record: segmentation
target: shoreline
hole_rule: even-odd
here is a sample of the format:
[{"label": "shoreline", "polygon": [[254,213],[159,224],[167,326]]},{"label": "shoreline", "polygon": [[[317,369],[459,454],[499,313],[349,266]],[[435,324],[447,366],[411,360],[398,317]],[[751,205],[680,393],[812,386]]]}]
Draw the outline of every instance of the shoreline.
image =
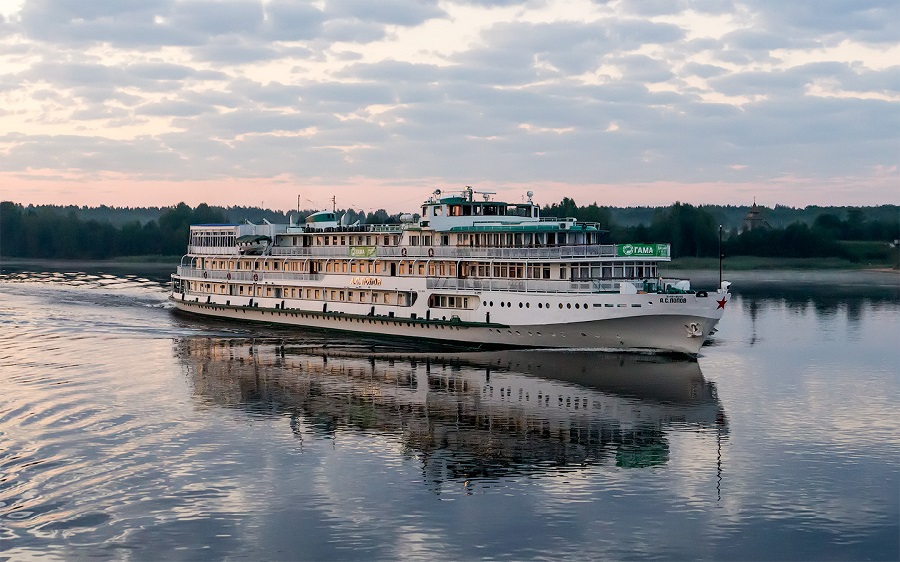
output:
[{"label": "shoreline", "polygon": [[42,266],[56,269],[63,268],[104,268],[133,269],[138,266],[141,270],[152,269],[169,270],[174,271],[180,261],[180,256],[174,258],[170,261],[160,261],[158,257],[154,260],[144,261],[135,256],[136,259],[85,260],[44,259],[22,258],[0,258],[0,268],[11,266]]},{"label": "shoreline", "polygon": [[[732,290],[742,287],[773,285],[791,285],[800,288],[804,286],[859,287],[883,288],[900,290],[900,271],[889,269],[853,269],[839,270],[833,269],[733,270],[723,269],[722,279],[733,284]],[[670,269],[660,268],[660,275],[664,277],[690,279],[691,288],[697,290],[707,290],[718,286],[718,270],[698,269]]]}]

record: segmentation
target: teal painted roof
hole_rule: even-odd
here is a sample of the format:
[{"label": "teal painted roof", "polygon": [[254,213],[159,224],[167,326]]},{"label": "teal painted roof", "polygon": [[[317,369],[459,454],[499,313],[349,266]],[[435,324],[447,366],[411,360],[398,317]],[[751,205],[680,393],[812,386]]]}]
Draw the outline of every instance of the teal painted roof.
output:
[{"label": "teal painted roof", "polygon": [[310,215],[306,218],[306,222],[322,222],[335,221],[336,219],[335,213],[331,212],[322,211]]}]

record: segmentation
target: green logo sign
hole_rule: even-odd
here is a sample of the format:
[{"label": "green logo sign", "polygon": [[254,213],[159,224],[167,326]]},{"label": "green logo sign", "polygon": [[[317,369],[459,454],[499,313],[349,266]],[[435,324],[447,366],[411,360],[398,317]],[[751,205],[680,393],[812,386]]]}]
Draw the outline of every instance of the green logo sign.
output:
[{"label": "green logo sign", "polygon": [[669,244],[617,244],[617,257],[669,257]]},{"label": "green logo sign", "polygon": [[376,246],[351,246],[349,249],[349,257],[354,258],[376,258]]}]

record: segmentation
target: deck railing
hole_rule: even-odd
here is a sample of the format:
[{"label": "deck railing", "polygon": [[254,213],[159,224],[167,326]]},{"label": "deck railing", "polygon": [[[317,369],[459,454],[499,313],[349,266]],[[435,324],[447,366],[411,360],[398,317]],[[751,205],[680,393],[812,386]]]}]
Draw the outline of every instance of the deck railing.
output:
[{"label": "deck railing", "polygon": [[[625,257],[617,256],[617,245],[579,245],[549,247],[515,248],[440,246],[374,246],[374,255],[369,255],[366,259],[437,259],[464,260],[468,259],[491,260],[546,260],[588,258],[617,258],[627,261],[645,261],[647,257]],[[341,258],[352,257],[350,248],[357,248],[357,246],[274,247],[270,249],[270,256],[322,258]]]},{"label": "deck railing", "polygon": [[493,291],[558,293],[584,293],[619,292],[620,283],[633,283],[638,287],[642,285],[643,281],[618,281],[602,280],[579,281],[557,280],[472,278],[463,279],[452,278],[426,278],[426,288],[442,290]]},{"label": "deck railing", "polygon": [[[344,245],[336,246],[295,247],[291,246],[272,246],[262,255],[242,255],[234,248],[188,246],[188,253],[215,256],[230,256],[246,259],[259,259],[275,257],[325,259],[336,258],[379,259],[432,259],[455,260],[490,260],[509,261],[609,258],[625,261],[669,261],[669,257],[625,256],[617,255],[617,245],[583,245],[521,248],[517,247],[419,246],[359,246]],[[353,255],[351,248],[356,251],[365,250],[362,254]]]},{"label": "deck railing", "polygon": [[200,280],[213,281],[254,282],[258,283],[280,281],[323,281],[324,274],[314,274],[290,272],[256,271],[228,271],[203,269],[184,266],[179,266],[176,273],[182,277]]}]

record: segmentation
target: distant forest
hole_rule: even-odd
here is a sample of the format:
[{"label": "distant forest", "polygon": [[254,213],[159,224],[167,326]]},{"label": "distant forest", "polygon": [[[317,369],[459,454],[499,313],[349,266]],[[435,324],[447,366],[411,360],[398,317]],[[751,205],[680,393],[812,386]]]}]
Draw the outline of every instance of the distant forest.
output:
[{"label": "distant forest", "polygon": [[[605,242],[670,242],[675,257],[714,257],[718,255],[719,225],[723,227],[723,252],[727,255],[786,257],[836,257],[853,261],[890,259],[890,243],[900,238],[900,207],[893,205],[870,207],[827,207],[811,206],[801,209],[777,205],[773,208],[759,207],[762,226],[750,230],[743,228],[750,206],[696,206],[678,203],[665,207],[608,207],[595,204],[580,206],[572,199],[564,198],[560,203],[544,206],[541,214],[546,217],[574,217],[582,221],[599,223],[607,232]],[[261,222],[286,223],[290,214],[295,221],[304,218],[315,210],[283,212],[253,207],[213,207],[203,204],[193,208],[183,203],[173,207],[118,208],[114,207],[26,206],[7,201],[0,203],[0,256],[51,259],[104,259],[123,256],[178,255],[185,252],[190,224]],[[350,223],[357,221],[367,224],[399,222],[399,214],[391,215],[382,209],[367,213],[350,209],[338,213],[348,213]]]}]

